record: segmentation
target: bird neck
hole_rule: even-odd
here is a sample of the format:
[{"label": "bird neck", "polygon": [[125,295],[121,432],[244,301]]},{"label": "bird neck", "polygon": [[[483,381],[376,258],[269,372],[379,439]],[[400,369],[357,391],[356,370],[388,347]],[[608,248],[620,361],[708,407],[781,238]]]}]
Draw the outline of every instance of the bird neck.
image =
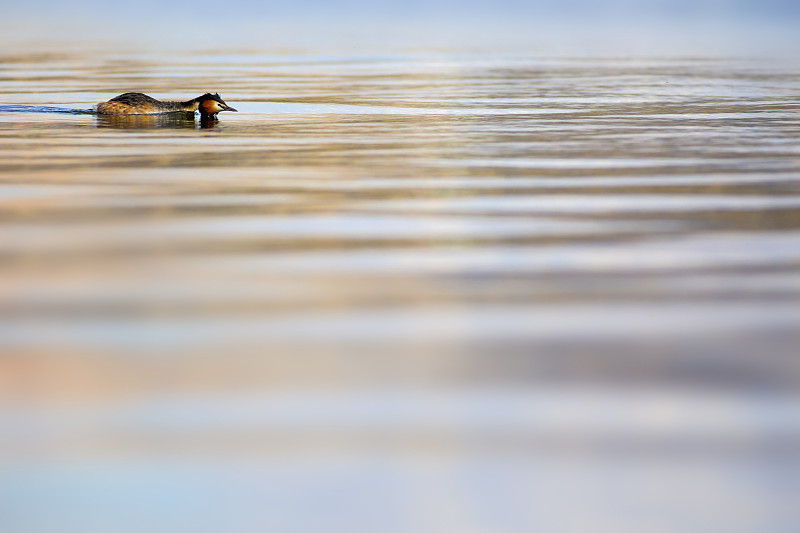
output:
[{"label": "bird neck", "polygon": [[187,111],[191,111],[193,112],[198,110],[200,102],[201,101],[197,98],[180,103],[182,110]]}]

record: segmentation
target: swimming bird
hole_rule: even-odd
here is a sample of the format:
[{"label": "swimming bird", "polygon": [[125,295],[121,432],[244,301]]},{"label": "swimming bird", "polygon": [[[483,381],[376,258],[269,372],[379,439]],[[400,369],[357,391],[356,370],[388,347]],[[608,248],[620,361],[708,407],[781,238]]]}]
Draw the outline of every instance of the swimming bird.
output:
[{"label": "swimming bird", "polygon": [[237,110],[227,105],[217,93],[213,94],[208,93],[187,101],[161,101],[142,93],[130,92],[115,97],[106,102],[101,103],[96,106],[96,113],[106,115],[144,115],[174,113],[192,113],[199,111],[202,119],[215,118],[216,114],[222,111],[231,111],[236,112]]}]

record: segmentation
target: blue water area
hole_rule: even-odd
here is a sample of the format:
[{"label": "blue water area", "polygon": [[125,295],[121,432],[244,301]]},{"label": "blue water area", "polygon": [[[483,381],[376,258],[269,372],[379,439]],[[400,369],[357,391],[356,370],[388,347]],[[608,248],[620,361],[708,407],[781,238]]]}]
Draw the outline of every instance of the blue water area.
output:
[{"label": "blue water area", "polygon": [[0,105],[0,113],[55,113],[78,114],[94,114],[93,110],[89,109],[77,109],[51,106],[25,105],[5,104],[7,105]]}]

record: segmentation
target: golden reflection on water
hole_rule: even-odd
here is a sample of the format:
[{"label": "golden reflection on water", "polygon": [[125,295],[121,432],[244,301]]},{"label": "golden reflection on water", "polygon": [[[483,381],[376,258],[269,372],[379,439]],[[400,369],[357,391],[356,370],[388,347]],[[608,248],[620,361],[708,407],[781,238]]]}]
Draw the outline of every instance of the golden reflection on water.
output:
[{"label": "golden reflection on water", "polygon": [[[155,115],[97,115],[97,128],[135,129],[163,128],[172,129],[195,129],[199,126],[195,119],[194,114],[172,113],[171,114]],[[217,121],[204,119],[199,123],[205,128],[214,126]]]},{"label": "golden reflection on water", "polygon": [[[636,511],[657,506],[656,486],[666,486],[678,517],[700,517],[715,525],[743,500],[777,524],[793,525],[783,506],[796,487],[735,485],[735,480],[756,470],[768,478],[787,463],[767,458],[769,450],[788,450],[800,435],[795,396],[800,315],[797,69],[735,60],[586,60],[507,56],[292,60],[229,53],[220,77],[205,75],[210,58],[190,56],[94,57],[91,64],[69,55],[23,57],[8,63],[0,76],[0,412],[8,449],[1,465],[24,463],[48,479],[52,492],[40,497],[57,521],[92,516],[81,497],[71,496],[72,515],[54,503],[85,477],[94,496],[109,482],[118,503],[131,493],[159,521],[195,529],[204,507],[222,530],[253,531],[271,515],[273,530],[372,529],[407,517],[409,531],[499,531],[503,515],[522,528],[550,510],[549,525],[565,515],[564,502],[584,508],[587,522],[631,526],[624,512],[609,517],[590,497],[609,493]],[[129,89],[168,99],[218,90],[239,112],[205,125],[193,117],[153,116],[106,117],[2,108],[21,104],[83,109]],[[328,484],[360,504],[326,521],[300,512],[310,488],[327,493]],[[9,499],[18,506],[11,531],[36,530],[25,491]],[[165,458],[169,464],[150,498],[129,469],[141,462],[148,481]],[[267,513],[249,494],[271,493],[276,486],[293,487],[298,496],[282,492]],[[696,484],[720,496],[704,507],[678,489]],[[577,468],[587,449],[602,455],[597,478]],[[0,488],[36,485],[34,475],[22,469]],[[124,513],[109,512],[104,530],[126,531]],[[117,466],[107,479],[80,466],[95,461]],[[168,494],[186,494],[194,474],[204,481],[186,502],[170,500]],[[628,450],[653,463],[614,462]],[[376,521],[362,520],[370,501],[382,511]],[[240,461],[244,470],[215,470],[213,464]],[[180,471],[180,459],[198,461],[195,474]],[[559,480],[580,493],[550,492]],[[429,505],[452,513],[433,520]],[[482,505],[489,527],[470,512]]]},{"label": "golden reflection on water", "polygon": [[[153,326],[135,319],[154,316],[164,339],[153,347],[167,352],[193,350],[191,318],[200,315],[215,323],[203,344],[221,349],[234,339],[239,314],[271,324],[288,317],[310,329],[306,338],[283,339],[301,352],[310,338],[341,351],[387,349],[404,335],[414,338],[416,349],[438,355],[522,345],[534,359],[554,343],[568,352],[596,343],[595,321],[572,322],[559,334],[542,336],[524,317],[571,306],[613,310],[633,306],[632,316],[667,316],[651,340],[655,351],[685,352],[668,338],[699,334],[690,352],[728,340],[712,328],[704,335],[689,318],[708,305],[742,309],[728,324],[737,335],[771,336],[764,326],[795,321],[794,307],[774,307],[793,299],[795,287],[750,289],[790,275],[798,261],[788,244],[768,248],[775,231],[793,237],[798,211],[791,89],[797,78],[776,67],[759,67],[743,62],[530,60],[500,57],[493,63],[460,59],[313,62],[296,65],[246,55],[230,61],[224,87],[194,72],[187,57],[117,62],[87,73],[64,57],[49,57],[16,67],[22,76],[62,64],[62,72],[80,76],[34,78],[38,102],[81,110],[108,96],[84,91],[84,85],[114,85],[113,93],[136,85],[139,73],[152,75],[150,93],[166,99],[218,89],[245,111],[207,124],[188,116],[103,116],[42,112],[9,112],[0,118],[0,170],[8,194],[2,201],[3,240],[0,249],[8,289],[9,349],[25,351],[129,350],[128,336],[139,338]],[[379,326],[363,318],[388,311],[401,323],[423,313],[446,320],[454,310],[466,317],[464,324],[441,336],[436,328],[394,331],[391,318]],[[219,265],[285,265],[243,283],[228,266],[195,277],[199,265],[222,259]],[[641,346],[649,334],[604,325],[611,346]],[[674,289],[687,276],[726,280],[694,294]],[[316,314],[347,322],[353,333],[342,341],[318,323]],[[53,337],[46,340],[18,324],[53,321]],[[254,335],[253,346],[272,345],[280,334]],[[29,97],[22,93],[5,97],[11,106]],[[109,312],[126,319],[108,328]],[[693,240],[714,244],[695,253]],[[483,317],[485,308],[496,309],[497,320]],[[622,277],[608,287],[606,274]],[[59,87],[45,102],[41,94]],[[740,332],[740,319],[753,330]],[[61,293],[60,285],[81,287]],[[130,272],[118,280],[120,265]]]}]

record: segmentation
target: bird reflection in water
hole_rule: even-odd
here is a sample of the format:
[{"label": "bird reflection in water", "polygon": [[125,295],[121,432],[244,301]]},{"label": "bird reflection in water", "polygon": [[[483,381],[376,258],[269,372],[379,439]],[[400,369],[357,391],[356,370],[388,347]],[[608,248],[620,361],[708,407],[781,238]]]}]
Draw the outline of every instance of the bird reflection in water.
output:
[{"label": "bird reflection in water", "polygon": [[135,115],[96,115],[96,124],[98,128],[135,129],[152,129],[156,128],[177,129],[210,129],[215,127],[218,122],[217,118],[213,116],[203,116],[199,121],[195,121],[195,113],[169,113],[165,114]]}]

